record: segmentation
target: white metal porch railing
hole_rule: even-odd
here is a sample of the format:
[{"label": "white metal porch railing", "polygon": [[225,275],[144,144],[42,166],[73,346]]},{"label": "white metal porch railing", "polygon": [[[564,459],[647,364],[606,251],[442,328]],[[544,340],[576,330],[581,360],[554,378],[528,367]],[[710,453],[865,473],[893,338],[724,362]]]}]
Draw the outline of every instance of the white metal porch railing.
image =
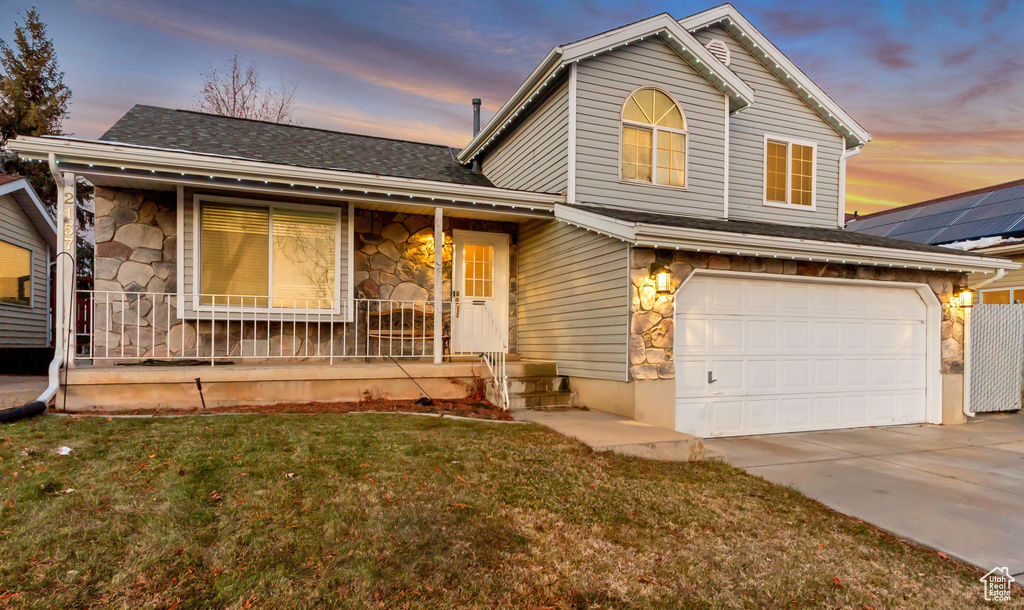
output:
[{"label": "white metal porch railing", "polygon": [[[324,360],[332,364],[337,360],[360,358],[433,359],[435,352],[434,301],[268,297],[225,295],[80,290],[76,333],[79,357],[98,362],[136,362],[148,360],[176,360],[225,361]],[[488,307],[489,319],[501,341],[501,351],[473,352],[451,351],[451,301],[441,303],[442,326],[441,355],[474,355],[483,359],[501,396],[501,408],[508,408],[505,358],[508,342]]]},{"label": "white metal porch railing", "polygon": [[501,408],[507,411],[509,404],[509,388],[506,365],[506,357],[508,349],[508,341],[502,329],[495,318],[491,309],[486,302],[481,302],[487,313],[489,319],[493,326],[493,330],[500,339],[501,346],[499,350],[487,351],[480,354],[481,358],[487,366],[490,372],[495,396]]}]

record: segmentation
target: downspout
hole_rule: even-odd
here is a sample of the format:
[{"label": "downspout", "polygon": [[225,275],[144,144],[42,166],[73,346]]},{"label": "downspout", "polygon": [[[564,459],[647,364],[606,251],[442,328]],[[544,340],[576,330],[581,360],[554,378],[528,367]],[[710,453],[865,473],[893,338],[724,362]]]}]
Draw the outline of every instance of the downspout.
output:
[{"label": "downspout", "polygon": [[[59,387],[59,371],[64,362],[62,345],[66,337],[66,331],[63,327],[62,321],[58,321],[56,332],[54,332],[54,344],[55,352],[48,369],[49,384],[37,400],[45,405],[54,397]],[[50,173],[57,186],[58,202],[61,198],[63,190],[63,177],[58,168],[55,154],[51,152],[48,159]],[[62,233],[58,232],[56,237],[57,241],[56,248],[57,252],[54,271],[55,275],[61,266],[58,261],[62,253],[60,246]],[[63,226],[62,222],[57,226]],[[63,282],[63,278],[58,279]],[[57,309],[55,300],[55,310]]]},{"label": "downspout", "polygon": [[[964,367],[963,390],[963,413],[968,417],[973,417],[976,415],[971,411],[970,394],[971,368],[970,345],[970,308],[966,308],[964,312]],[[1005,275],[1005,269],[998,269],[993,277],[978,283],[971,287],[976,290],[999,280]]]}]

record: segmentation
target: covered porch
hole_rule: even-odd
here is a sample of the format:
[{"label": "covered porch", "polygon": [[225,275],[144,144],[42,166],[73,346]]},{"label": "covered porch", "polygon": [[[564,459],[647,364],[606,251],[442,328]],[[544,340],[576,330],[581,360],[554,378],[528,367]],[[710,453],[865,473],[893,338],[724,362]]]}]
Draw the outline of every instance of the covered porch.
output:
[{"label": "covered porch", "polygon": [[[427,383],[439,397],[468,396],[482,380],[493,403],[506,409],[516,401],[509,397],[510,359],[517,359],[517,239],[519,222],[553,217],[554,196],[479,186],[356,174],[95,143],[48,140],[37,144],[48,152],[51,170],[63,185],[65,201],[74,201],[75,178],[85,178],[95,187],[96,219],[95,287],[89,290],[71,291],[72,252],[58,258],[58,335],[64,344],[68,407],[138,408],[139,404],[194,406],[197,376],[214,389],[207,396],[213,404],[268,404],[283,400],[360,400],[370,397],[418,398]],[[74,217],[62,208],[61,234],[75,232]],[[31,143],[22,143],[21,155],[30,156]]]}]

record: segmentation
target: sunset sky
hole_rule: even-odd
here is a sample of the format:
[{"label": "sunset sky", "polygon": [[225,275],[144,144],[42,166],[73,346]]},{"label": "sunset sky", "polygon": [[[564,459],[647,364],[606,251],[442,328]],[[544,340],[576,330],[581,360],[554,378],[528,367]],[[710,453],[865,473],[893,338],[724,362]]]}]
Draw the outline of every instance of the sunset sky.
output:
[{"label": "sunset sky", "polygon": [[[83,138],[95,138],[136,102],[185,109],[194,105],[201,71],[224,62],[236,50],[257,63],[272,83],[281,78],[298,83],[295,116],[303,125],[460,146],[471,136],[470,98],[483,97],[486,121],[551,47],[665,11],[678,18],[715,6],[717,1],[649,2],[464,0],[442,3],[422,1],[296,2],[287,4],[260,0],[205,1],[81,0],[38,2],[74,96],[65,130]],[[781,1],[733,2],[775,44],[874,135],[874,140],[849,164],[847,209],[863,213],[1024,177],[1024,2],[1001,0],[973,3],[960,0],[887,2]],[[28,1],[0,0],[0,38],[10,41],[14,22]]]}]

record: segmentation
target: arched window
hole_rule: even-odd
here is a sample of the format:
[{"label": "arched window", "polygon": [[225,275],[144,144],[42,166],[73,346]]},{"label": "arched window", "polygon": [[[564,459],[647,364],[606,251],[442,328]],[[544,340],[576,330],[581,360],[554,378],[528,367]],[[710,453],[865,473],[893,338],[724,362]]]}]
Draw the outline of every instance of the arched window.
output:
[{"label": "arched window", "polygon": [[687,147],[686,143],[687,131],[685,117],[677,104],[666,92],[653,88],[643,88],[636,91],[627,99],[622,112],[622,162],[621,179],[680,187],[686,187]]}]

